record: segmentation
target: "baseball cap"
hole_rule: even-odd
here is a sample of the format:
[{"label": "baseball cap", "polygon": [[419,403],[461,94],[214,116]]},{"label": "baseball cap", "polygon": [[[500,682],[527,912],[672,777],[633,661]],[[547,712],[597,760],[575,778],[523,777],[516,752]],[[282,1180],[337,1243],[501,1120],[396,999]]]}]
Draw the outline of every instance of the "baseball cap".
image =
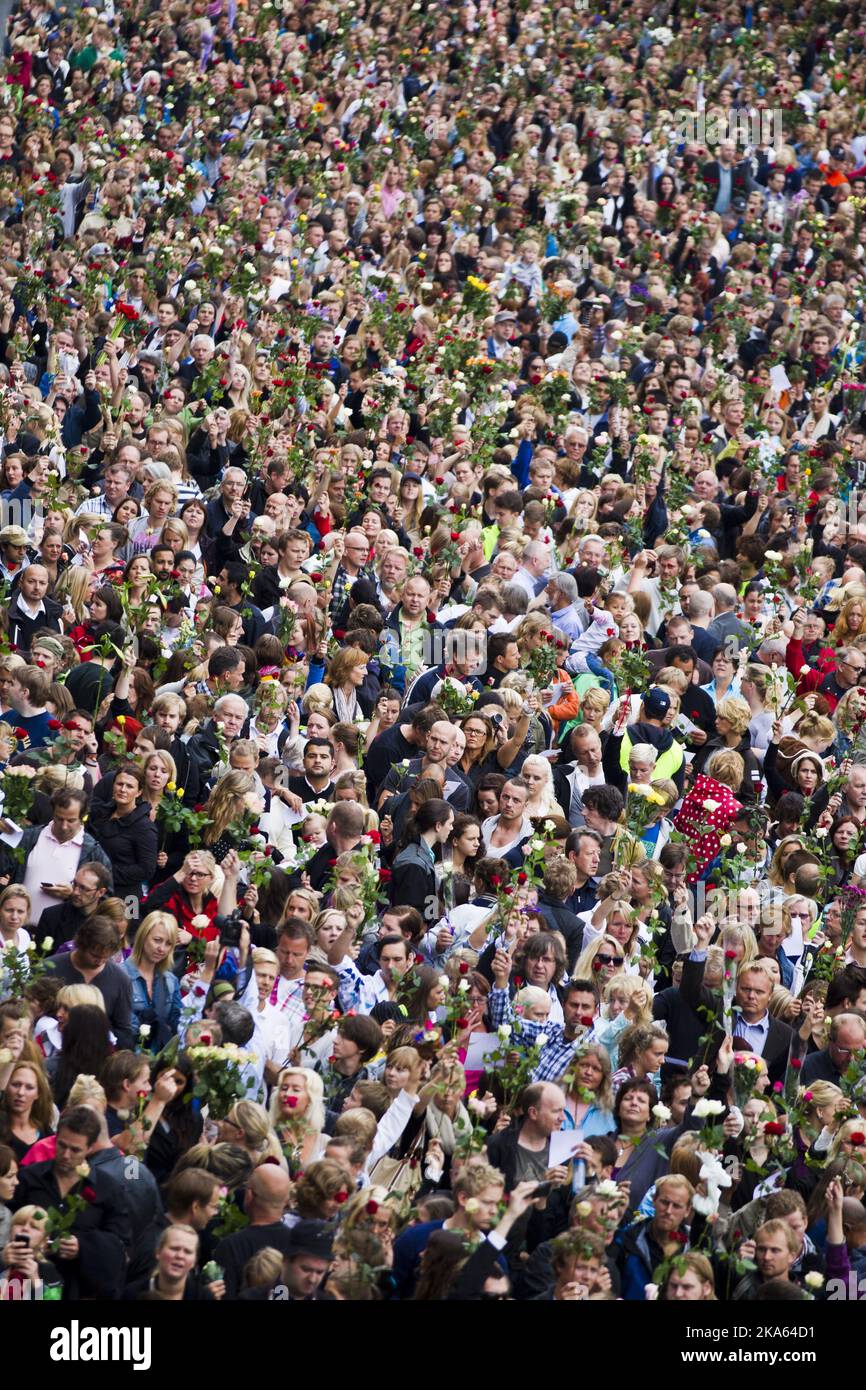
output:
[{"label": "baseball cap", "polygon": [[670,708],[670,697],[665,691],[658,687],[653,687],[646,695],[643,700],[644,712],[652,718],[663,718],[668,712]]},{"label": "baseball cap", "polygon": [[830,156],[833,160],[840,161],[844,161],[846,158],[846,150],[844,146],[840,144],[836,144],[830,148]]},{"label": "baseball cap", "polygon": [[506,309],[498,312],[495,316],[494,323],[497,324],[516,321],[516,314],[512,311]]}]

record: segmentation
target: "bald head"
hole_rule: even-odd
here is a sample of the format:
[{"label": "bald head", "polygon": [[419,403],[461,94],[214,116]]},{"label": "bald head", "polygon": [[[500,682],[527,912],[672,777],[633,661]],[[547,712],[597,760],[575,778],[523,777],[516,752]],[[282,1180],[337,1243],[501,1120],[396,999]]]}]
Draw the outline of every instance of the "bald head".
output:
[{"label": "bald head", "polygon": [[245,1208],[253,1224],[266,1224],[278,1220],[284,1212],[289,1196],[291,1184],[287,1173],[276,1164],[265,1163],[256,1168],[249,1180],[245,1204]]}]

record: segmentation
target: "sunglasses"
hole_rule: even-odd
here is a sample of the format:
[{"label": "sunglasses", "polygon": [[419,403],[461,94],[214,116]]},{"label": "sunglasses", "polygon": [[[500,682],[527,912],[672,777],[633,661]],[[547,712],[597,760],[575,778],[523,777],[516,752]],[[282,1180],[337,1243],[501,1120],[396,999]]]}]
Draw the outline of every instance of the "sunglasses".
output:
[{"label": "sunglasses", "polygon": [[624,963],[624,956],[598,955],[595,959],[601,964],[612,964],[618,966],[622,966]]}]

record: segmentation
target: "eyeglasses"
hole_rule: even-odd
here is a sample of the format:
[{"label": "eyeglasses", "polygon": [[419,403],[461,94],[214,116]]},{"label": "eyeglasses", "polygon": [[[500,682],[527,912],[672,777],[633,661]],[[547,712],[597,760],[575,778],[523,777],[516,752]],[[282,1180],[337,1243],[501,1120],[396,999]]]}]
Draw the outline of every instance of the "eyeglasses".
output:
[{"label": "eyeglasses", "polygon": [[599,954],[596,958],[600,964],[612,964],[618,967],[624,965],[624,956],[619,956],[603,955]]}]

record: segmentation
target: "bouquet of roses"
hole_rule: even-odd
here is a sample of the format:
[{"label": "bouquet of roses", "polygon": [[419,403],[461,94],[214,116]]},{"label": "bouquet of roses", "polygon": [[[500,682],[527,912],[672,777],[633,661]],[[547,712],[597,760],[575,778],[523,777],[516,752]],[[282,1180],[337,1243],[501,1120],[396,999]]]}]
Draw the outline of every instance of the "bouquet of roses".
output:
[{"label": "bouquet of roses", "polygon": [[236,1101],[247,1098],[247,1087],[242,1073],[244,1066],[256,1061],[255,1054],[242,1051],[236,1044],[228,1043],[221,1046],[194,1046],[187,1049],[187,1054],[195,1066],[195,1082],[192,1093],[194,1097],[207,1101],[209,1117],[216,1120],[225,1118]]},{"label": "bouquet of roses", "polygon": [[18,824],[23,820],[27,820],[33,805],[34,793],[32,782],[36,775],[37,769],[26,764],[5,767],[0,781],[0,795],[2,795],[2,816]]}]

